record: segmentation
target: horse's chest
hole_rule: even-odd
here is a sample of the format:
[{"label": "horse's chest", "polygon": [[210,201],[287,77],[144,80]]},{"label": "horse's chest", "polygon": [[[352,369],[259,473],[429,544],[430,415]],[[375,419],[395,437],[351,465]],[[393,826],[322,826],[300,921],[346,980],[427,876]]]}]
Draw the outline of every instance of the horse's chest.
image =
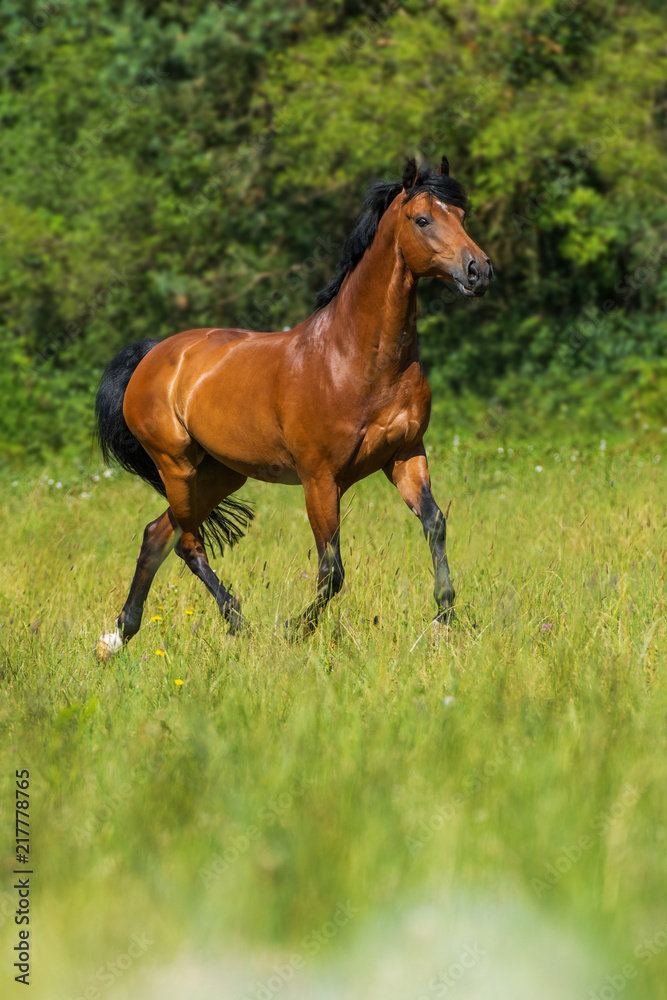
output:
[{"label": "horse's chest", "polygon": [[415,416],[408,411],[403,411],[388,420],[371,424],[367,429],[364,437],[363,450],[371,454],[407,445],[418,438],[420,433],[420,425]]},{"label": "horse's chest", "polygon": [[409,406],[393,407],[369,422],[364,434],[358,453],[358,462],[363,465],[371,465],[376,468],[382,468],[396,453],[409,451],[419,443],[428,423],[428,405],[413,404]]}]

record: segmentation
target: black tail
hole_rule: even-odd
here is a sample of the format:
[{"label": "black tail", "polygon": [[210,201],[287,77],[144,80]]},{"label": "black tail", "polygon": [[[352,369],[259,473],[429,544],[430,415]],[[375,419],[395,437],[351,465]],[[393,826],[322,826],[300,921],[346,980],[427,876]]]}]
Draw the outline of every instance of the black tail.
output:
[{"label": "black tail", "polygon": [[[129,345],[122,349],[106,367],[99,386],[95,407],[98,437],[105,462],[115,459],[125,470],[139,476],[165,498],[165,488],[155,463],[129,429],[123,415],[123,401],[130,378],[141,361],[159,341],[147,339]],[[241,501],[227,497],[207,518],[200,530],[205,545],[211,553],[217,548],[222,552],[225,545],[232,546],[242,538],[254,516],[252,507]]]}]

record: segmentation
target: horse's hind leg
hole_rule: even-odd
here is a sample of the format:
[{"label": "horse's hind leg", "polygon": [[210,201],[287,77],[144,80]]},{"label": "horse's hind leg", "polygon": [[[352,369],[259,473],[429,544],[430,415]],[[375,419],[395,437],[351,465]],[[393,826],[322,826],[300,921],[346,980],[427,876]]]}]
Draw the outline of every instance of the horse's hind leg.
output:
[{"label": "horse's hind leg", "polygon": [[242,622],[239,601],[224,586],[210,567],[199,529],[212,510],[228,496],[238,490],[246,482],[246,477],[206,457],[197,470],[182,463],[177,466],[172,465],[167,473],[162,473],[174,518],[182,533],[176,547],[176,552],[184,561],[188,567],[205,585],[216,600],[220,612],[229,623],[231,633],[239,632]]},{"label": "horse's hind leg", "polygon": [[144,605],[157,570],[171,551],[180,532],[176,527],[169,509],[158,518],[146,526],[135,572],[127,599],[117,621],[116,632],[101,636],[97,644],[96,653],[99,660],[107,661],[127,643],[138,631],[141,623]]},{"label": "horse's hind leg", "polygon": [[188,567],[205,585],[216,600],[220,612],[229,623],[230,633],[234,634],[241,630],[242,624],[242,619],[239,601],[224,586],[211,568],[201,538],[194,532],[183,532],[180,540],[176,547],[176,552],[184,561]]}]

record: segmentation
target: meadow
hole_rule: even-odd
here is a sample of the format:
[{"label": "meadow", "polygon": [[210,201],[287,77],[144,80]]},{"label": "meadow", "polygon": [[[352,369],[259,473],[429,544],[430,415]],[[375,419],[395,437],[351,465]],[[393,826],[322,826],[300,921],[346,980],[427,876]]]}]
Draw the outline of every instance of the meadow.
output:
[{"label": "meadow", "polygon": [[93,465],[70,474],[53,466],[3,476],[0,509],[6,530],[0,580],[0,627],[3,881],[0,914],[3,996],[23,996],[11,970],[16,892],[12,887],[14,769],[30,769],[33,882],[31,995],[36,998],[100,997],[291,998],[584,998],[667,997],[667,876],[665,541],[667,518],[667,439],[658,428],[630,441],[588,441],[572,430],[557,441],[512,439],[511,427],[483,440],[437,430],[427,436],[435,494],[444,509],[449,502],[448,552],[458,597],[456,625],[433,632],[430,561],[420,526],[382,475],[360,484],[344,498],[343,547],[347,583],[311,639],[289,644],[280,626],[313,596],[316,565],[301,490],[252,483],[243,488],[258,512],[247,539],[212,565],[241,598],[249,628],[231,640],[204,588],[171,556],[156,578],[139,635],[108,667],[92,657],[95,639],[111,626],[125,598],[144,525],[161,510],[161,499],[131,477]]}]

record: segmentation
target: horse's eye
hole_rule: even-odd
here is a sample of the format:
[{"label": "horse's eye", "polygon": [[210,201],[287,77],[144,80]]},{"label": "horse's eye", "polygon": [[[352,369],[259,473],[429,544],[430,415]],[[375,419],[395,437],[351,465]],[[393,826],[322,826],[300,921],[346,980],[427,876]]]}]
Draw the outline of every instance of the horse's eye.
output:
[{"label": "horse's eye", "polygon": [[429,220],[424,217],[420,217],[415,220],[415,221],[417,225],[421,228],[423,228],[428,225],[429,225]]}]

